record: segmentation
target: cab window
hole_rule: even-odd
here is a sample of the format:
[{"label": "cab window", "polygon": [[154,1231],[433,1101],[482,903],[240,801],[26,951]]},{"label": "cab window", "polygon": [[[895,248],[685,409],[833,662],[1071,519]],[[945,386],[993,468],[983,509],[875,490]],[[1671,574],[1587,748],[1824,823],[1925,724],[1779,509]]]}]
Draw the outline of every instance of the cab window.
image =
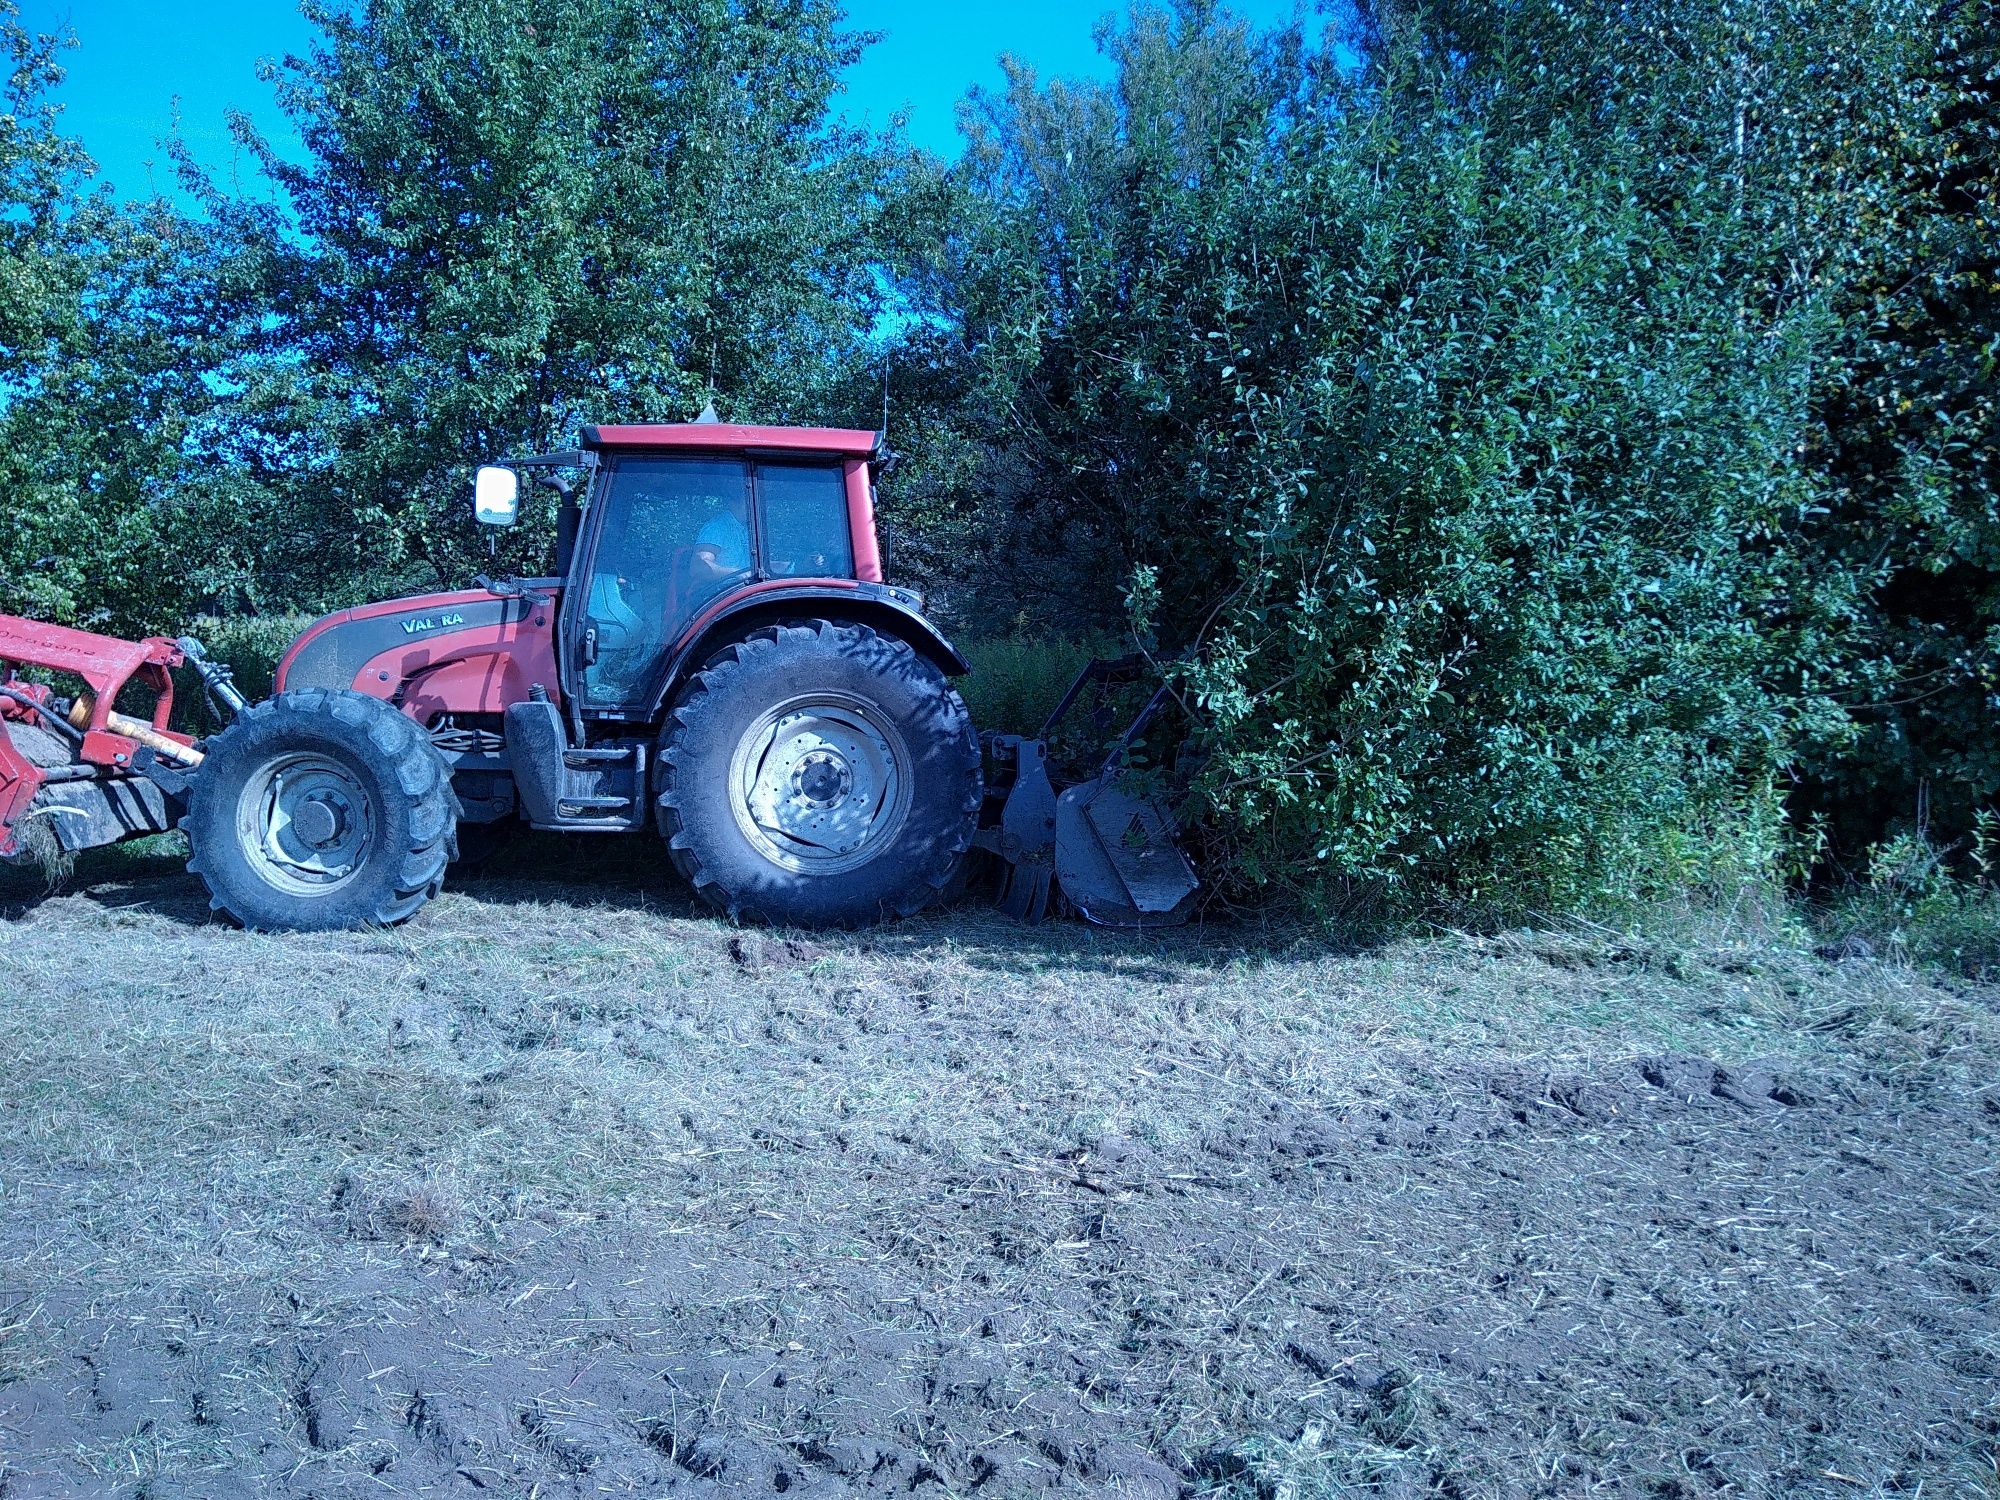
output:
[{"label": "cab window", "polygon": [[844,470],[838,466],[762,463],[754,471],[759,537],[764,574],[773,577],[852,577],[853,563]]}]

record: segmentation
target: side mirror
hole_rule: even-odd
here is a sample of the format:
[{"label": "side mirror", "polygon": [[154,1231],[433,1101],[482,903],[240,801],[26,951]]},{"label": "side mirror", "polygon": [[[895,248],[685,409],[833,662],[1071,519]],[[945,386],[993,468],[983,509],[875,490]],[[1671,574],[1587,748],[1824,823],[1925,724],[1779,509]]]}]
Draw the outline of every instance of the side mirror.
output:
[{"label": "side mirror", "polygon": [[479,523],[497,526],[509,526],[515,523],[518,513],[519,479],[516,471],[502,466],[488,465],[479,468],[476,472],[474,506],[475,518]]}]

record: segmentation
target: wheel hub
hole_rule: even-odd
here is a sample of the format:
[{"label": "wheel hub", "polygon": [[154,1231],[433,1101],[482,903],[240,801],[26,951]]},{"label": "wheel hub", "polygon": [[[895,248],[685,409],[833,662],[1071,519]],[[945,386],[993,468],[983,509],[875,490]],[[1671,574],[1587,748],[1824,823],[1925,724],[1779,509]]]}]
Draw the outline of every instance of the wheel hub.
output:
[{"label": "wheel hub", "polygon": [[799,797],[818,808],[831,808],[843,800],[852,788],[853,774],[847,763],[837,752],[830,750],[810,751],[800,760],[791,780]]},{"label": "wheel hub", "polygon": [[369,799],[358,776],[343,763],[325,754],[303,753],[275,757],[250,778],[238,802],[239,841],[253,868],[269,883],[296,894],[318,894],[353,877],[366,861],[375,843],[375,829]]},{"label": "wheel hub", "polygon": [[324,794],[304,800],[292,814],[292,828],[302,841],[317,849],[336,844],[348,821],[345,806]]},{"label": "wheel hub", "polygon": [[732,760],[732,787],[738,820],[759,850],[787,869],[830,875],[863,864],[900,828],[907,806],[911,774],[900,734],[870,704],[844,693],[822,693],[794,699],[768,713],[746,732]]}]

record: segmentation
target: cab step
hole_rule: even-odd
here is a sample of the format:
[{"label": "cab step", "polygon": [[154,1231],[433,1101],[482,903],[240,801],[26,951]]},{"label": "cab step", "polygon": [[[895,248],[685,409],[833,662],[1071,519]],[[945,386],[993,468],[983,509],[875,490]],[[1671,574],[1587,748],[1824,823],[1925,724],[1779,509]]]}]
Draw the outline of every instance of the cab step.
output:
[{"label": "cab step", "polygon": [[533,828],[585,832],[621,832],[642,830],[647,824],[648,747],[639,741],[605,746],[571,746],[560,712],[547,700],[531,699],[511,704],[505,712],[506,743],[522,818]]}]

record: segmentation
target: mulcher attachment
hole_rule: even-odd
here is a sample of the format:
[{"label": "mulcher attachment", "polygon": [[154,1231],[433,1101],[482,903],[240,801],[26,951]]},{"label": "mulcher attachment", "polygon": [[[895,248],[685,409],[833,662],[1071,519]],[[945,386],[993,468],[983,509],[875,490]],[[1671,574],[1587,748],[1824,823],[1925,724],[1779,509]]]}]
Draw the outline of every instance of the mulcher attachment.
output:
[{"label": "mulcher attachment", "polygon": [[1165,926],[1186,921],[1199,893],[1199,879],[1177,842],[1173,812],[1124,764],[1128,752],[1170,696],[1164,687],[1155,692],[1117,741],[1095,775],[1058,791],[1049,768],[1048,737],[1087,691],[1093,691],[1101,714],[1108,691],[1138,679],[1144,659],[1132,657],[1093,662],[1079,675],[1036,737],[987,735],[988,813],[977,842],[1000,858],[1002,869],[996,903],[1012,917],[1034,924],[1047,914],[1056,890],[1089,922],[1112,927]]},{"label": "mulcher attachment", "polygon": [[1058,801],[1055,869],[1065,895],[1085,919],[1103,926],[1132,927],[1175,925],[1188,919],[1199,890],[1199,879],[1177,842],[1171,812],[1159,801],[1125,785],[1125,772],[1112,766],[1092,780],[1067,790]]},{"label": "mulcher attachment", "polygon": [[995,903],[1009,916],[1033,924],[1046,916],[1052,896],[1055,870],[1058,799],[1049,775],[1047,743],[1039,738],[993,734],[986,736],[989,792],[998,785],[1001,797],[997,827],[982,829],[975,841],[998,855],[1002,869]]}]

